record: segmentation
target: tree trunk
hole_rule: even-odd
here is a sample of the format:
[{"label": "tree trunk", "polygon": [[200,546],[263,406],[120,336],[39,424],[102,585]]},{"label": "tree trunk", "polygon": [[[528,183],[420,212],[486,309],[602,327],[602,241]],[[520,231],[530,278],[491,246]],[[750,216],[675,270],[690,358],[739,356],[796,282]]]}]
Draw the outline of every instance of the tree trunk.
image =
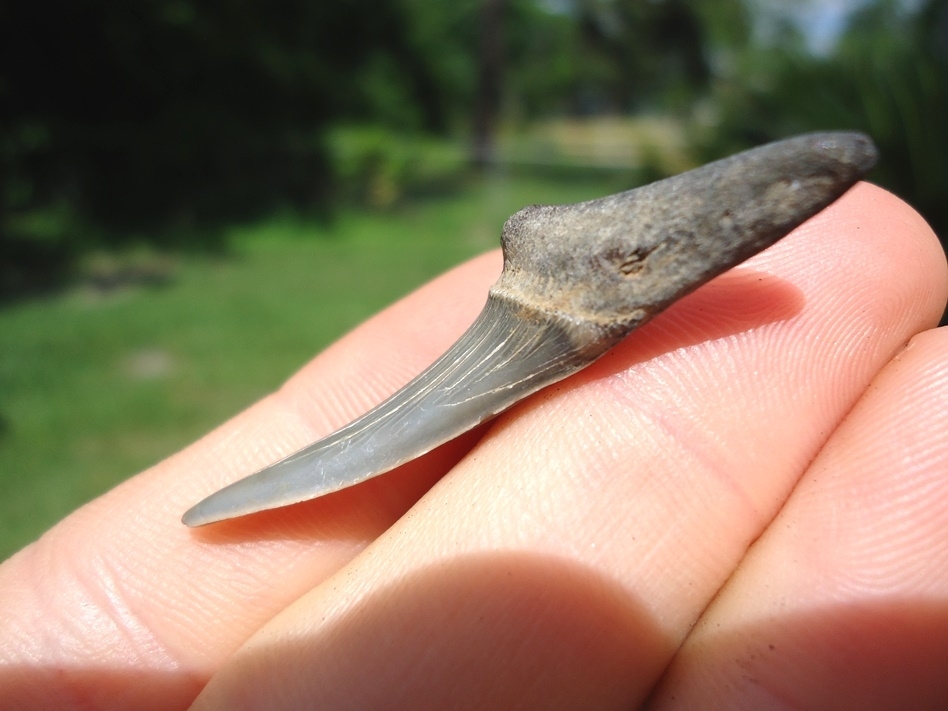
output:
[{"label": "tree trunk", "polygon": [[475,99],[473,122],[472,158],[475,165],[481,167],[490,164],[494,158],[494,136],[501,98],[504,59],[503,18],[505,0],[483,0],[481,15],[481,34],[478,89]]}]

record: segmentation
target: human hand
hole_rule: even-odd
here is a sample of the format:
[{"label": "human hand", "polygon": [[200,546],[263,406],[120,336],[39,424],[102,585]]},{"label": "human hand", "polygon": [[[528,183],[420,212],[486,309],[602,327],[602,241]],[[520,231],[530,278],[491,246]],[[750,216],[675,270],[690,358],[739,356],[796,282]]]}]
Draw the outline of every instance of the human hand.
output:
[{"label": "human hand", "polygon": [[0,567],[0,696],[4,708],[164,709],[193,708],[834,708],[943,708],[948,702],[948,437],[948,334],[934,329],[948,293],[945,257],[930,230],[905,204],[863,183],[782,242],[687,297],[586,370],[530,398],[484,427],[380,478],[318,500],[193,531],[179,523],[181,513],[204,495],[336,429],[391,393],[439,355],[474,318],[500,268],[499,252],[471,261],[399,302],[321,354],[281,389],[193,445],[79,510]]}]

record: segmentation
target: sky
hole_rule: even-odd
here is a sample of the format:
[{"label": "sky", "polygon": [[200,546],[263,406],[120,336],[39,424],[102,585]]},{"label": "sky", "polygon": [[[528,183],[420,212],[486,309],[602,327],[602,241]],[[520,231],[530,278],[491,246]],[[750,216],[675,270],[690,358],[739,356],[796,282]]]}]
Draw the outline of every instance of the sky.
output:
[{"label": "sky", "polygon": [[[846,27],[848,16],[866,4],[869,0],[796,0],[792,2],[776,2],[772,0],[749,0],[757,9],[758,31],[766,35],[769,25],[780,18],[789,18],[803,32],[810,50],[817,54],[827,54],[832,50],[836,41]],[[898,0],[905,12],[914,12],[921,4],[920,0]]]},{"label": "sky", "polygon": [[863,0],[824,0],[820,2],[811,2],[798,6],[803,10],[797,20],[804,31],[811,50],[821,54],[831,50],[837,39],[845,28],[848,15],[864,4]]},{"label": "sky", "polygon": [[[829,54],[847,24],[847,18],[871,0],[744,0],[747,6],[754,9],[754,19],[757,36],[764,41],[776,30],[779,23],[789,19],[802,32],[811,51],[821,55]],[[577,0],[539,0],[546,9],[552,12],[570,14]],[[906,12],[914,12],[920,7],[922,0],[896,0]]]}]

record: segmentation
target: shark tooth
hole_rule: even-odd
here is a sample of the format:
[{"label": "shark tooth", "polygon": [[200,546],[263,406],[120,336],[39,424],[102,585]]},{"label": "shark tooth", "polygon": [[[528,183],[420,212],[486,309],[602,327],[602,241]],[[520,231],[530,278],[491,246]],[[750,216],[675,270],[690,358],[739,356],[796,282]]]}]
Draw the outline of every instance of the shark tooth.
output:
[{"label": "shark tooth", "polygon": [[771,143],[634,190],[573,205],[525,207],[508,219],[501,234],[505,268],[489,292],[485,307],[472,325],[444,355],[391,397],[343,428],[291,455],[208,496],[184,514],[182,521],[192,527],[305,501],[361,483],[420,456],[503,411],[521,399],[588,366],[626,336],[682,296],[771,245],[838,198],[874,166],[878,154],[870,138],[857,132],[814,133]]}]

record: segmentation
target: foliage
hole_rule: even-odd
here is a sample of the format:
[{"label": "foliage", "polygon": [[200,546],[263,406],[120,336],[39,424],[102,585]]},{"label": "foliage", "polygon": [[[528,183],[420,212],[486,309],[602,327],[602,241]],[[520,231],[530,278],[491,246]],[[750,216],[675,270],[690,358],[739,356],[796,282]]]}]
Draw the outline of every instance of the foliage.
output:
[{"label": "foliage", "polygon": [[465,174],[467,165],[466,156],[451,142],[421,134],[409,134],[397,132],[379,124],[348,124],[332,128],[326,136],[333,178],[333,195],[342,203],[364,205],[375,208],[387,208],[406,197],[442,192],[451,187],[459,185]]},{"label": "foliage", "polygon": [[[424,53],[444,48],[428,44],[417,17],[406,16],[397,0],[316,3],[303,0],[192,3],[187,0],[89,0],[57,6],[54,23],[44,3],[0,4],[0,252],[7,261],[37,251],[44,262],[53,252],[66,260],[78,249],[133,240],[174,238],[190,227],[192,238],[216,235],[208,226],[253,217],[280,205],[318,205],[326,198],[330,176],[322,133],[327,125],[338,119],[365,117],[403,129],[443,130],[446,120],[440,85],[456,76]],[[51,236],[36,228],[40,213],[52,210],[60,216],[61,228]]]},{"label": "foliage", "polygon": [[736,31],[741,23],[722,22],[720,18],[742,17],[742,4],[737,0],[700,1],[666,0],[643,2],[637,0],[559,0],[556,13],[544,8],[555,3],[523,3],[508,25],[509,78],[508,97],[523,118],[534,118],[554,113],[574,115],[627,114],[644,110],[687,113],[695,96],[705,91],[711,76],[709,58],[723,33]]}]

